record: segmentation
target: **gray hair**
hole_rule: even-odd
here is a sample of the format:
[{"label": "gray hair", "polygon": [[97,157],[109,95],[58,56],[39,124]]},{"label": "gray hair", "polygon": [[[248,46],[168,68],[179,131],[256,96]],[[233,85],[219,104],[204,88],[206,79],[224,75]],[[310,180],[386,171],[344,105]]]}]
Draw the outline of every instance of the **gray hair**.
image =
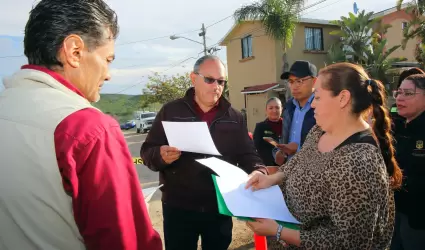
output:
[{"label": "gray hair", "polygon": [[194,65],[193,72],[195,73],[199,73],[200,68],[203,63],[210,60],[215,60],[221,62],[223,66],[225,66],[224,64],[218,56],[212,55],[205,55],[197,60]]},{"label": "gray hair", "polygon": [[276,97],[272,97],[268,99],[266,103],[266,107],[270,102],[275,101],[278,105],[282,106],[282,103],[280,99]]}]

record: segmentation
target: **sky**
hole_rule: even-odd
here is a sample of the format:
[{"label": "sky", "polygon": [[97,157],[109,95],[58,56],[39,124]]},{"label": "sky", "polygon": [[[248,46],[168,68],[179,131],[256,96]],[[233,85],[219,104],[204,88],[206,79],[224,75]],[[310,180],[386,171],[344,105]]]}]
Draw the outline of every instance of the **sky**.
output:
[{"label": "sky", "polygon": [[[202,56],[203,45],[182,38],[172,41],[169,36],[176,34],[202,43],[202,38],[198,36],[203,22],[207,28],[206,41],[208,47],[215,45],[220,41],[234,24],[234,20],[231,16],[236,9],[244,5],[255,1],[249,0],[216,0],[212,1],[200,0],[107,0],[106,2],[117,12],[120,28],[120,34],[116,42],[116,59],[110,67],[112,78],[102,89],[102,93],[140,95],[149,77],[155,73],[170,75],[190,72],[194,63],[198,57]],[[11,74],[27,63],[26,59],[23,55],[23,31],[34,0],[20,0],[16,1],[0,0],[0,79]],[[353,12],[353,0],[322,0],[321,3],[305,10],[302,14],[302,18],[310,18],[334,20]],[[396,0],[381,0],[377,1],[365,0],[356,0],[357,5],[360,10],[373,11],[377,12],[395,6]],[[219,47],[217,54],[226,64],[226,47]],[[319,0],[307,0],[305,7],[319,2]]]}]

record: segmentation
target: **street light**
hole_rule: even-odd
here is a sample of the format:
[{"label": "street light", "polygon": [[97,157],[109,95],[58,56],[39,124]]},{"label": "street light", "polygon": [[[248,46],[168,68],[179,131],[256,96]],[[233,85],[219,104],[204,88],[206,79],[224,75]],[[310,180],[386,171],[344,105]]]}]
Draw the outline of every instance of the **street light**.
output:
[{"label": "street light", "polygon": [[203,43],[184,37],[175,35],[171,35],[170,38],[171,40],[175,40],[180,38],[188,40],[199,44],[203,45],[204,50],[203,48],[204,53],[205,57],[207,54],[206,37],[206,31],[205,26],[206,25],[202,24],[201,33],[199,33],[199,36],[203,37]]},{"label": "street light", "polygon": [[202,45],[204,44],[198,41],[194,40],[184,37],[180,36],[173,35],[169,37],[171,38],[169,39],[174,40],[179,39],[179,38],[188,40]]}]

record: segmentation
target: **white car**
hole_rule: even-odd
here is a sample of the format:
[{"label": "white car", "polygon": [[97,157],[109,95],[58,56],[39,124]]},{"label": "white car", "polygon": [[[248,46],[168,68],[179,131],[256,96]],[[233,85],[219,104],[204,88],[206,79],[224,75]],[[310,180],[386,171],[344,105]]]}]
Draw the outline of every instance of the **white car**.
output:
[{"label": "white car", "polygon": [[142,112],[144,113],[140,113],[136,119],[136,127],[137,133],[145,133],[149,130],[151,129],[153,122],[154,121],[156,116],[156,112]]}]

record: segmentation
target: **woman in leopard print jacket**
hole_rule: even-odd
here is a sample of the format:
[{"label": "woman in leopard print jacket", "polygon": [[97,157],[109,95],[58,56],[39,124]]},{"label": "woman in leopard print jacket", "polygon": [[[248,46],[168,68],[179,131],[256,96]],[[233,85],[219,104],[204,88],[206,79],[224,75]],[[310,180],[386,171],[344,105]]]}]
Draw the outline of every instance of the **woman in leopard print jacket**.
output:
[{"label": "woman in leopard print jacket", "polygon": [[[317,124],[310,132],[301,150],[286,164],[281,167],[278,173],[268,176],[254,174],[246,185],[256,190],[269,187],[276,184],[280,184],[289,210],[301,224],[299,231],[280,226],[273,220],[259,219],[255,222],[249,222],[248,225],[256,234],[276,237],[276,244],[272,244],[271,249],[291,248],[300,249],[385,249],[389,247],[393,230],[394,216],[394,208],[393,189],[401,185],[401,172],[394,158],[394,150],[391,142],[389,114],[385,107],[385,87],[378,81],[370,80],[364,69],[357,65],[346,63],[338,63],[322,69],[316,83],[315,98],[312,104]],[[361,115],[371,107],[373,111],[373,130]]]}]

